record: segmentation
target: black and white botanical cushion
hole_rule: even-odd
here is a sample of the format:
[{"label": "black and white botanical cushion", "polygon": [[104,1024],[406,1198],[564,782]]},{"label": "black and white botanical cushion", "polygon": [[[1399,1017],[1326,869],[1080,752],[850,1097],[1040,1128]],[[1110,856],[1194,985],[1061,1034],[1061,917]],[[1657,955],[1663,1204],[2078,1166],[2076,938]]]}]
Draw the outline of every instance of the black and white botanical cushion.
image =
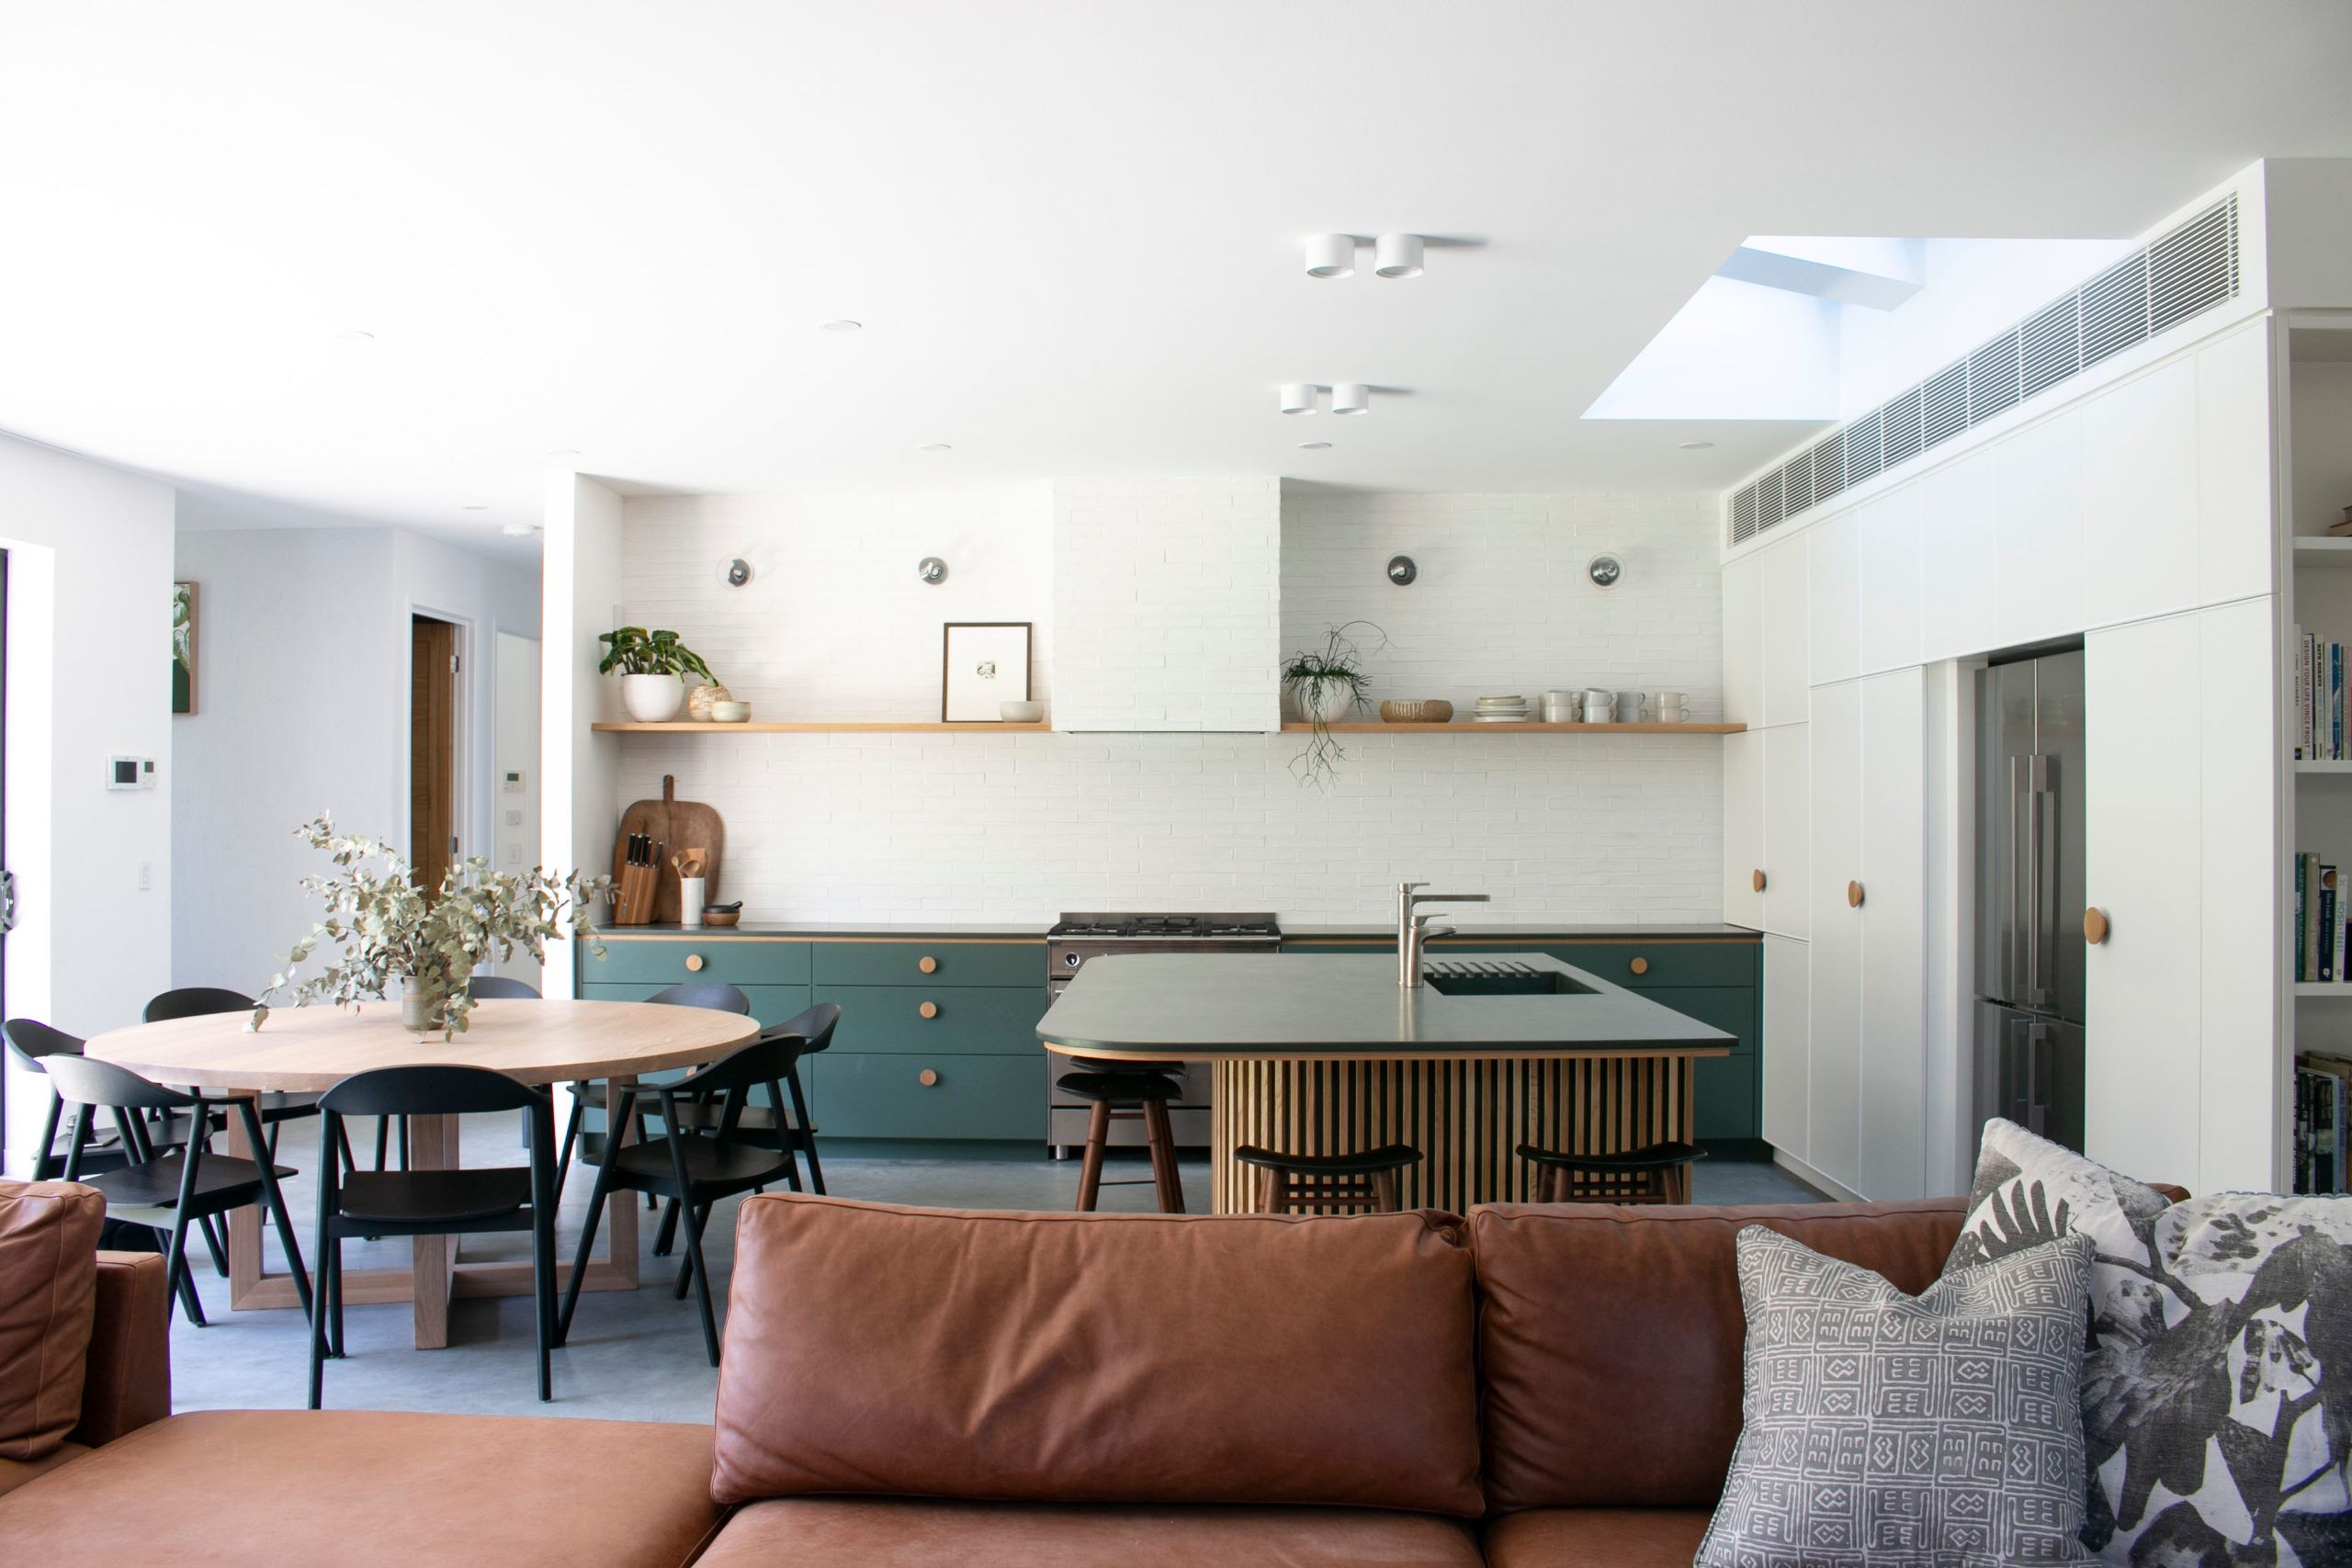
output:
[{"label": "black and white botanical cushion", "polygon": [[1747,1320],[1742,1427],[1722,1498],[1697,1554],[1696,1568],[1971,1568],[1995,1563],[2083,1563],[2082,1336],[2093,1249],[2087,1236],[2068,1236],[1948,1274],[1916,1299],[1869,1269],[1826,1257],[1762,1226],[1749,1226],[1736,1236],[1738,1277]]},{"label": "black and white botanical cushion", "polygon": [[2008,1122],[1988,1123],[1965,1232],[1947,1265],[1947,1273],[2062,1233],[2089,1235],[2097,1247],[2083,1416],[2089,1472],[2084,1539],[2101,1562],[2134,1568],[2301,1568],[2352,1563],[2352,1199],[2221,1193],[2167,1207],[2158,1194]]}]

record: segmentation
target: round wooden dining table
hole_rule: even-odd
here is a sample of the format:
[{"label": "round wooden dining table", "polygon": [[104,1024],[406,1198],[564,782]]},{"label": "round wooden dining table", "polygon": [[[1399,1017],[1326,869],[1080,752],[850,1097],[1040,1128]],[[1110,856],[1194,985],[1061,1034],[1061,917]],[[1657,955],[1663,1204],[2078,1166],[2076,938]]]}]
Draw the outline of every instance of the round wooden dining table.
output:
[{"label": "round wooden dining table", "polygon": [[[609,1111],[622,1084],[641,1075],[706,1064],[756,1036],[761,1025],[748,1015],[664,1004],[551,999],[489,999],[473,1007],[468,1030],[446,1040],[438,1032],[420,1036],[402,1025],[397,1002],[273,1010],[260,1031],[249,1031],[246,1011],[121,1027],[89,1039],[85,1052],[160,1083],[218,1094],[319,1093],[362,1070],[413,1065],[459,1065],[490,1068],[535,1086],[600,1079],[612,1087]],[[413,1301],[415,1345],[440,1348],[447,1344],[448,1302],[455,1296],[528,1295],[534,1288],[528,1261],[463,1260],[447,1236],[416,1236],[411,1267],[345,1270],[346,1302],[356,1304]],[[263,1269],[260,1210],[248,1208],[231,1214],[228,1242],[232,1310],[298,1306],[291,1275]],[[607,1205],[605,1253],[589,1266],[585,1290],[631,1290],[639,1284],[638,1211],[631,1202]],[[452,1116],[410,1117],[411,1168],[455,1168],[459,1161],[458,1118]],[[227,1153],[253,1156],[236,1118],[230,1118]],[[308,1161],[293,1148],[281,1147],[280,1161],[299,1166]]]}]

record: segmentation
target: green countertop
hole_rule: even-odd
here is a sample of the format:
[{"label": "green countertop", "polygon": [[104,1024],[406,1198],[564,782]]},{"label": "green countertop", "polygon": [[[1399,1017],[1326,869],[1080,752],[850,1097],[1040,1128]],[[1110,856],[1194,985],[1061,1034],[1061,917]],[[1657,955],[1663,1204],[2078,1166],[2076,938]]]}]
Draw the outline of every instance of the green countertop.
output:
[{"label": "green countertop", "polygon": [[1127,954],[1091,959],[1036,1028],[1048,1047],[1115,1058],[1185,1060],[1369,1056],[1539,1055],[1612,1049],[1696,1055],[1724,1055],[1736,1038],[1589,973],[1541,954],[1448,950],[1442,961],[1512,963],[1564,975],[1589,987],[1589,994],[1449,997],[1430,987],[1399,987],[1394,956],[1383,954]]},{"label": "green countertop", "polygon": [[[923,937],[1044,941],[1046,923],[931,923],[899,921],[816,921],[746,922],[732,928],[691,928],[669,924],[599,928],[599,940],[641,937],[729,935],[800,939],[825,938],[916,939]],[[1458,924],[1453,937],[1438,940],[1450,947],[1465,941],[1724,940],[1755,942],[1760,934],[1749,928],[1711,923],[1476,923]],[[1283,924],[1285,941],[1394,941],[1395,924]]]}]

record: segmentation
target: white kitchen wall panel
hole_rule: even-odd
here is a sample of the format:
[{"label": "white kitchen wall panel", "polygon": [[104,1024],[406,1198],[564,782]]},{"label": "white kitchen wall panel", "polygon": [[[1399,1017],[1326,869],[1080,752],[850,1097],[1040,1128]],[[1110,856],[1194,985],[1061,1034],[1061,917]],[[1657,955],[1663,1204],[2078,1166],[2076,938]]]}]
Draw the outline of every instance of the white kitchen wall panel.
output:
[{"label": "white kitchen wall panel", "polygon": [[1808,731],[1810,796],[1810,1013],[1808,1163],[1848,1189],[1859,1188],[1861,1096],[1861,1001],[1864,953],[1862,912],[1849,903],[1849,886],[1863,876],[1861,692],[1857,682],[1815,686]]},{"label": "white kitchen wall panel", "polygon": [[1761,930],[1767,892],[1754,886],[1763,871],[1765,853],[1763,839],[1765,807],[1764,731],[1751,731],[1724,736],[1723,754],[1724,827],[1723,918],[1726,922]]},{"label": "white kitchen wall panel", "polygon": [[1924,474],[1918,482],[1921,558],[1920,626],[1923,659],[1932,662],[1994,648],[1999,601],[1998,563],[1992,543],[1999,500],[1996,448],[1984,448]]},{"label": "white kitchen wall panel", "polygon": [[1827,518],[1805,532],[1801,542],[1808,547],[1808,616],[1809,682],[1816,685],[1849,679],[1860,671],[1860,511],[1849,511]]},{"label": "white kitchen wall panel", "polygon": [[1808,935],[1811,913],[1808,890],[1810,867],[1809,842],[1811,795],[1809,785],[1808,725],[1797,724],[1771,728],[1763,732],[1764,753],[1763,856],[1760,865],[1768,874],[1762,915],[1765,930],[1801,940]]},{"label": "white kitchen wall panel", "polygon": [[[2200,781],[2201,1126],[2195,1179],[2174,1178],[2198,1191],[2277,1190],[2281,1179],[2271,1164],[2282,1140],[2277,1118],[2289,1069],[2280,1055],[2276,976],[2281,972],[2276,911],[2276,871],[2292,846],[2278,842],[2278,760],[2283,754],[2276,705],[2266,698],[2277,667],[2277,601],[2264,596],[2207,610],[2198,616],[2201,712]],[[2313,781],[2328,788],[2343,781]]]},{"label": "white kitchen wall panel", "polygon": [[1764,649],[1763,569],[1757,557],[1749,556],[1724,563],[1721,569],[1724,719],[1755,727],[1764,724]]},{"label": "white kitchen wall panel", "polygon": [[2259,320],[2200,349],[2197,355],[2199,529],[2202,602],[2209,605],[2274,592],[2273,414],[2275,406],[2269,323]]},{"label": "white kitchen wall panel", "polygon": [[1758,553],[1755,558],[1760,567],[1764,686],[1763,698],[1764,723],[1770,727],[1803,723],[1807,719],[1809,684],[1808,565],[1805,540],[1800,535]]},{"label": "white kitchen wall panel", "polygon": [[1860,1146],[1854,1188],[1874,1201],[1915,1199],[1927,1195],[1926,960],[1927,874],[1926,682],[1922,670],[1913,667],[1865,678],[1859,682],[1861,727],[1860,873],[1865,897],[1860,910],[1863,947],[1860,1007]]},{"label": "white kitchen wall panel", "polygon": [[2084,489],[2081,410],[2074,407],[2021,430],[1994,447],[1999,485],[1992,531],[1997,595],[1995,646],[2011,647],[2075,633],[2084,627]]},{"label": "white kitchen wall panel", "polygon": [[1859,510],[1860,596],[1860,671],[1868,673],[1917,665],[1921,661],[1922,550],[1920,530],[1920,487],[1914,483],[1877,498]]},{"label": "white kitchen wall panel", "polygon": [[1798,1159],[1809,1161],[1810,947],[1806,942],[1769,934],[1763,939],[1761,1131],[1767,1142]]},{"label": "white kitchen wall panel", "polygon": [[2089,564],[2084,589],[2086,625],[2106,626],[2194,608],[2199,598],[2199,559],[2196,360],[2182,357],[2107,390],[2083,406],[2082,449],[2085,547]]}]

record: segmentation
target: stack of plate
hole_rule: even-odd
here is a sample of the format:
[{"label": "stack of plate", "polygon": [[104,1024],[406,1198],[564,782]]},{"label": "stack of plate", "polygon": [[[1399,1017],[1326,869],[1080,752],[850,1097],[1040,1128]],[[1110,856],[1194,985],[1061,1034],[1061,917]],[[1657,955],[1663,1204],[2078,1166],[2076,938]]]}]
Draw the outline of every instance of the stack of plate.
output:
[{"label": "stack of plate", "polygon": [[1532,716],[1529,700],[1523,695],[1480,696],[1476,701],[1473,723],[1528,723]]}]

